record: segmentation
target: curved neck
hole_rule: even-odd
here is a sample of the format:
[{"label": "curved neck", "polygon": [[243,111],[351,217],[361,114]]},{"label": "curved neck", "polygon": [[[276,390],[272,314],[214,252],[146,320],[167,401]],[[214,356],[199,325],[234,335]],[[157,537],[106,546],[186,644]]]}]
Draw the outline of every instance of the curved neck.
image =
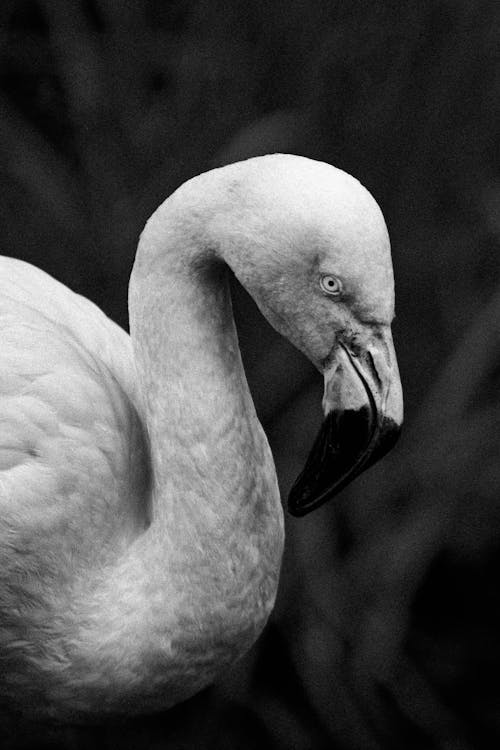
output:
[{"label": "curved neck", "polygon": [[139,391],[143,397],[142,409],[150,443],[153,483],[152,522],[170,527],[175,517],[175,528],[185,517],[193,534],[193,524],[197,522],[206,540],[211,518],[219,525],[221,520],[248,503],[253,477],[246,457],[262,437],[242,365],[232,311],[226,265],[197,238],[193,238],[185,219],[180,222],[170,210],[167,201],[150,220],[141,238],[131,279],[129,297],[131,334],[136,362]]},{"label": "curved neck", "polygon": [[[117,696],[144,692],[163,707],[189,696],[214,679],[214,675],[250,647],[262,628],[275,601],[283,543],[283,519],[273,459],[250,396],[241,361],[232,312],[225,266],[203,242],[203,216],[188,211],[184,200],[168,199],[149,221],[142,235],[131,279],[129,299],[131,331],[137,374],[137,394],[150,448],[152,485],[150,525],[127,549],[114,567],[107,569],[93,599],[92,627],[87,637],[89,659],[101,654],[108,684],[115,674]],[[123,651],[109,645],[117,632],[121,643],[130,644],[125,665]],[[141,675],[141,689],[126,684],[130,671]]]}]

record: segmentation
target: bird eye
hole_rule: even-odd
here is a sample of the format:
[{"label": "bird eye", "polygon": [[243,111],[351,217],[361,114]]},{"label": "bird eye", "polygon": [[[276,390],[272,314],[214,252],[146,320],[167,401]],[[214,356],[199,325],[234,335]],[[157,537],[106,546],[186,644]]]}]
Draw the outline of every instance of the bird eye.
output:
[{"label": "bird eye", "polygon": [[335,296],[336,297],[340,295],[342,290],[342,285],[339,279],[332,275],[322,275],[320,278],[320,284],[322,291],[331,296]]}]

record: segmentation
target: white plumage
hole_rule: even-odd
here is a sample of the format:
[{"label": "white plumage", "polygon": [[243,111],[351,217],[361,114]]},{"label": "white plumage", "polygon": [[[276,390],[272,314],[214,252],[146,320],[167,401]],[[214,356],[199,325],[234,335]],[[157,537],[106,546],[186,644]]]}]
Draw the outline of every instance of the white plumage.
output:
[{"label": "white plumage", "polygon": [[[130,285],[131,338],[90,302],[78,296],[41,271],[16,259],[0,258],[0,700],[4,710],[34,718],[81,719],[164,708],[195,693],[248,648],[260,632],[274,604],[283,544],[282,512],[271,453],[253,407],[241,363],[225,275],[225,263],[231,266],[273,325],[302,349],[321,370],[335,343],[349,336],[363,345],[365,331],[389,332],[393,309],[392,269],[385,225],[374,200],[354,179],[329,166],[297,157],[277,155],[259,158],[201,175],[180,188],[153,215],[142,236]],[[332,269],[343,278],[348,295],[334,303],[318,290],[317,273]],[[399,380],[392,364],[393,389],[385,392],[383,407],[401,420]]]}]

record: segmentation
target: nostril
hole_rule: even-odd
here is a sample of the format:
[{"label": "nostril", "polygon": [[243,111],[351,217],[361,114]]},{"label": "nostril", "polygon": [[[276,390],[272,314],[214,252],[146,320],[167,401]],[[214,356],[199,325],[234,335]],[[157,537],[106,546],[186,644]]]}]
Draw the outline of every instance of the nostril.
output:
[{"label": "nostril", "polygon": [[366,351],[366,358],[371,372],[373,376],[375,381],[379,387],[382,387],[382,381],[379,374],[373,357],[370,351]]}]

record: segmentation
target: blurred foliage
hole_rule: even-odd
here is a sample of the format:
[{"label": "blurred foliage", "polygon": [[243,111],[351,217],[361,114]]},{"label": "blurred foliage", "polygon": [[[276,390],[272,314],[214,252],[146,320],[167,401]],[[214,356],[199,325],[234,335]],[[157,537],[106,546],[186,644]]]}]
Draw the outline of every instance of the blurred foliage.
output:
[{"label": "blurred foliage", "polygon": [[[395,337],[406,397],[407,428],[398,448],[329,506],[302,520],[287,519],[288,539],[278,604],[271,624],[254,650],[211,690],[169,713],[116,726],[49,734],[45,747],[270,749],[274,750],[485,749],[500,747],[500,606],[498,584],[500,561],[499,360],[500,344],[500,168],[498,147],[500,115],[500,5],[492,0],[443,0],[331,3],[314,0],[127,0],[3,0],[0,9],[0,233],[3,253],[32,261],[96,302],[125,327],[127,282],[138,234],[155,206],[184,180],[212,166],[267,152],[289,151],[328,161],[356,175],[381,202],[392,237],[398,308]],[[245,293],[234,285],[235,306],[243,353],[256,403],[271,440],[284,493],[302,466],[320,419],[321,385],[307,362],[265,324]],[[29,727],[16,727],[17,744],[42,748],[41,735]]]}]

